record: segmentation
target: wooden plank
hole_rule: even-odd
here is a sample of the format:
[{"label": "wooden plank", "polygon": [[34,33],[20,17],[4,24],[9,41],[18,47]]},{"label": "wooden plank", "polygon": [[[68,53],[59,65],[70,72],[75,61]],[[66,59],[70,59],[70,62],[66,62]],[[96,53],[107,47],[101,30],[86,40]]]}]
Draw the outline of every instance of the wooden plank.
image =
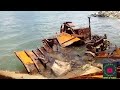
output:
[{"label": "wooden plank", "polygon": [[44,57],[42,53],[43,52],[40,52],[37,48],[36,50],[32,50],[33,53],[38,57]]},{"label": "wooden plank", "polygon": [[37,48],[41,51],[39,52],[42,52],[43,56],[44,55],[47,53],[44,47],[39,48],[41,49]]},{"label": "wooden plank", "polygon": [[44,64],[48,62],[49,61],[45,60],[45,56],[41,53],[39,49],[35,49],[37,50],[33,50],[33,53],[38,57],[40,61]]},{"label": "wooden plank", "polygon": [[52,49],[46,45],[43,46],[48,53],[53,51],[52,50]]},{"label": "wooden plank", "polygon": [[44,70],[45,69],[41,62],[39,61],[37,56],[31,51],[25,51],[28,56],[32,59],[35,64],[36,67],[41,74]]},{"label": "wooden plank", "polygon": [[64,47],[68,46],[74,43],[75,42],[79,41],[80,39],[74,36],[63,32],[64,33],[59,33],[61,34],[57,36],[57,39],[61,46]]},{"label": "wooden plank", "polygon": [[19,52],[15,52],[15,54],[21,62],[22,62],[26,69],[28,73],[33,74],[34,74],[38,73],[37,68],[36,68],[34,63],[30,57],[24,52],[26,51],[17,51]]},{"label": "wooden plank", "polygon": [[51,48],[48,43],[48,40],[46,39],[43,41],[46,43],[49,48]]}]

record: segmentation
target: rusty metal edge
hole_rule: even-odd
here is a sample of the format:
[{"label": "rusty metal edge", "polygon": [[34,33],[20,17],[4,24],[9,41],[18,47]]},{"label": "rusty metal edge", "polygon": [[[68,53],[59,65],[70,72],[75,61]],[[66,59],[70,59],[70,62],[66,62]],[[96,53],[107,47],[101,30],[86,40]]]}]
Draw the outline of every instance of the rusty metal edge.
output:
[{"label": "rusty metal edge", "polygon": [[104,72],[101,71],[99,72],[93,73],[85,75],[73,77],[68,79],[87,79],[91,78],[96,79],[103,79],[98,77],[93,77],[100,74],[100,75],[104,75],[102,73]]}]

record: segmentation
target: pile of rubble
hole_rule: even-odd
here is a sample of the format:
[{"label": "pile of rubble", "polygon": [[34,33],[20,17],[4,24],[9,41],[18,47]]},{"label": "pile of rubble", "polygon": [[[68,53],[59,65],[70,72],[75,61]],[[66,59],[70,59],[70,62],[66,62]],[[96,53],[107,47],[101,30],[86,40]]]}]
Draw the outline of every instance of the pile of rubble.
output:
[{"label": "pile of rubble", "polygon": [[[94,62],[98,59],[96,58],[110,58],[108,57],[115,58],[120,58],[120,49],[114,46],[110,53],[109,53],[106,51],[111,49],[110,44],[110,43],[107,39],[107,35],[105,34],[104,36],[94,35],[91,34],[90,19],[89,17],[89,26],[84,28],[75,28],[75,25],[71,22],[66,22],[61,25],[60,31],[54,38],[44,39],[42,40],[43,44],[43,46],[41,47],[39,47],[35,50],[30,51],[26,50],[20,51],[15,52],[16,55],[23,64],[25,67],[28,73],[34,75],[39,74],[45,77],[50,78],[73,78],[77,77],[82,78],[83,75],[86,75],[91,73],[102,72],[102,64],[98,63],[96,63]],[[101,73],[98,73],[93,75],[96,76],[91,78],[99,78],[103,77]]]},{"label": "pile of rubble", "polygon": [[[84,50],[85,48],[85,41],[90,39],[91,33],[90,27],[85,28],[81,28],[73,29],[73,27],[75,27],[72,22],[66,22],[61,26],[60,33],[58,34],[53,38],[44,39],[42,40],[43,44],[43,46],[35,50],[29,51],[27,50],[15,52],[16,56],[18,57],[25,67],[29,74],[38,74],[38,73],[42,74],[42,75],[47,77],[62,76],[73,70],[77,68],[79,68],[84,65],[84,60],[82,58],[82,54],[83,56],[84,52],[80,50],[80,46],[83,46]],[[81,52],[81,56],[80,54]]]},{"label": "pile of rubble", "polygon": [[92,16],[97,17],[109,17],[116,18],[120,19],[120,11],[100,11],[94,14],[92,14]]}]

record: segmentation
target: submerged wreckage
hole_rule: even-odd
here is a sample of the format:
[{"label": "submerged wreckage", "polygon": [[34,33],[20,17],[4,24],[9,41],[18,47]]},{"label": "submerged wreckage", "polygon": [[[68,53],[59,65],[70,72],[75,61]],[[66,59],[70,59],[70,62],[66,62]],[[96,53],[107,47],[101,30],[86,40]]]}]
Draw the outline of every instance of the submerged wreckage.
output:
[{"label": "submerged wreckage", "polygon": [[[61,25],[60,32],[54,38],[44,39],[42,40],[43,44],[43,46],[31,51],[26,50],[20,51],[15,52],[15,54],[23,64],[25,67],[28,73],[33,75],[35,74],[39,74],[49,78],[59,78],[65,77],[69,79],[73,79],[88,78],[102,78],[103,76],[101,67],[98,71],[100,72],[91,71],[87,74],[84,74],[85,68],[85,67],[89,66],[88,63],[93,61],[97,58],[112,58],[117,59],[115,58],[120,58],[120,48],[115,47],[111,47],[110,43],[107,39],[107,37],[106,35],[102,36],[94,35],[91,34],[90,19],[89,17],[89,26],[84,28],[76,28],[76,26],[71,22],[66,22]],[[86,65],[86,60],[88,61]]]}]

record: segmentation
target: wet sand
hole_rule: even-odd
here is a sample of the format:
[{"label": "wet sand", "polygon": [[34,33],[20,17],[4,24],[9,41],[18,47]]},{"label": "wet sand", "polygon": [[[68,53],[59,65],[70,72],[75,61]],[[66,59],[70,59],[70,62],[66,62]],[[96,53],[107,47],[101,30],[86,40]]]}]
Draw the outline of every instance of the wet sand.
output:
[{"label": "wet sand", "polygon": [[10,71],[0,71],[0,79],[46,79],[48,78],[41,76],[43,75],[31,75],[23,73],[18,73]]},{"label": "wet sand", "polygon": [[36,75],[30,75],[26,73],[25,75],[25,73],[21,73],[8,71],[2,71],[1,69],[0,74],[0,79],[67,79],[79,76],[84,75],[85,75],[98,72],[102,71],[103,70],[96,67],[92,66],[88,64],[87,63],[84,67],[80,68],[77,69],[67,73],[66,75],[58,77],[48,78],[41,75],[40,74]]}]

